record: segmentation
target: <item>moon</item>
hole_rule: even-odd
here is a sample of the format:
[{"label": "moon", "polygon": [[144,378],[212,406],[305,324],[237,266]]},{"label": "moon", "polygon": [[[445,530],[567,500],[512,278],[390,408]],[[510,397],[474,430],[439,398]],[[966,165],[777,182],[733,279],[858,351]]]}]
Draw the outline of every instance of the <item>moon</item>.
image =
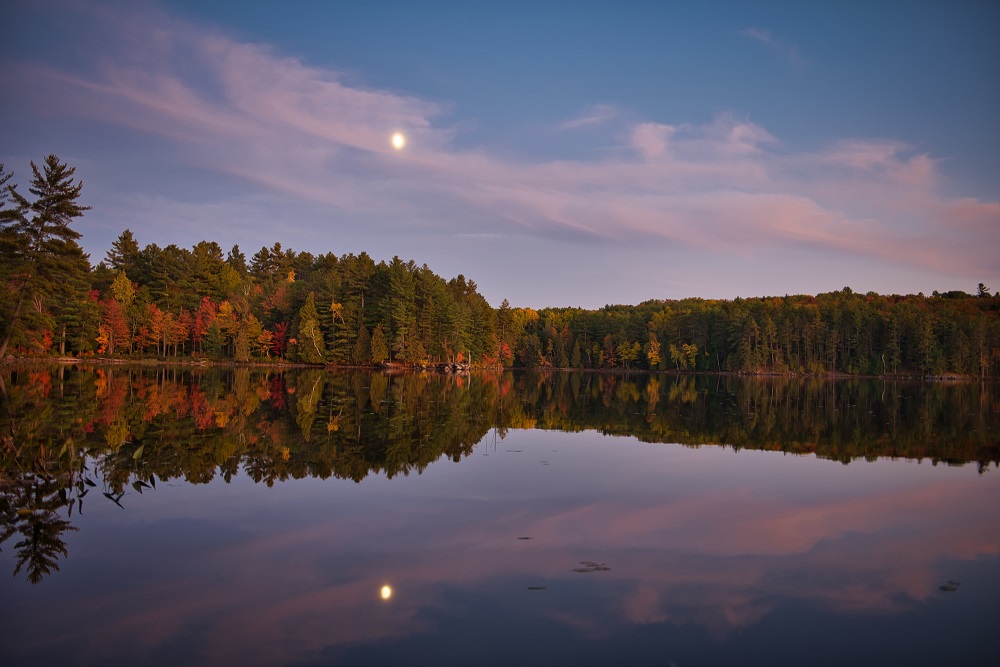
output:
[{"label": "moon", "polygon": [[397,132],[392,135],[391,142],[393,147],[398,150],[402,149],[406,143],[406,137],[401,132]]},{"label": "moon", "polygon": [[392,596],[393,592],[392,588],[388,585],[384,585],[381,589],[380,594],[383,600],[388,600]]}]

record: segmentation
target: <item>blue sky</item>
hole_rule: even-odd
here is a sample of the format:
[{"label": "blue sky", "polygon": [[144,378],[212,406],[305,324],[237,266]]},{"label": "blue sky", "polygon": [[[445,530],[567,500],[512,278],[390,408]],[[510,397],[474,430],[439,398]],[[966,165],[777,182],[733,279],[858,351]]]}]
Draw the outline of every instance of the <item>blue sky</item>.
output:
[{"label": "blue sky", "polygon": [[[657,298],[761,296],[840,289],[904,293],[1000,286],[1000,5],[994,2],[676,2],[430,2],[85,2],[16,0],[9,4],[2,30],[0,159],[25,184],[29,161],[53,152],[77,167],[91,211],[77,226],[95,263],[126,226],[144,243],[191,245],[205,238],[252,253],[277,241],[292,249],[412,259],[447,277],[465,273],[494,305],[595,307]],[[408,136],[402,151],[389,143],[394,131]]]}]

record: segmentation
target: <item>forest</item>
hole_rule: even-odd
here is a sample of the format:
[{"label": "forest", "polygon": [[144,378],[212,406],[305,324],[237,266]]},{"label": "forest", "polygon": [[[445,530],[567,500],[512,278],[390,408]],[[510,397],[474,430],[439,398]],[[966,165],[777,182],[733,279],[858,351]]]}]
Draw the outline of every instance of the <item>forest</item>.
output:
[{"label": "forest", "polygon": [[39,167],[32,162],[27,194],[20,191],[11,173],[0,163],[0,355],[95,358],[216,360],[240,363],[295,363],[339,366],[465,364],[481,367],[523,367],[774,374],[997,377],[1000,373],[1000,297],[981,282],[973,294],[960,291],[910,295],[860,294],[847,287],[831,293],[724,300],[694,298],[653,300],[636,305],[608,305],[601,309],[512,307],[506,300],[494,309],[479,292],[476,283],[462,275],[447,280],[412,260],[377,261],[366,254],[315,254],[274,244],[247,255],[237,245],[226,251],[215,241],[201,241],[190,248],[144,244],[127,228],[96,263],[83,251],[74,222],[88,212],[74,169],[50,154]]}]

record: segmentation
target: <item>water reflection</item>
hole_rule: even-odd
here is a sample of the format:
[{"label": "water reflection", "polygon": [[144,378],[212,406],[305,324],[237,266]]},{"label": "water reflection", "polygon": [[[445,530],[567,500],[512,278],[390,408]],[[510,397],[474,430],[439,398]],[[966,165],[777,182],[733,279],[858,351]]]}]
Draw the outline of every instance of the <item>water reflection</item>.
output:
[{"label": "water reflection", "polygon": [[533,374],[488,374],[460,377],[428,374],[330,373],[318,370],[274,372],[264,370],[100,367],[93,369],[49,369],[9,372],[4,388],[5,470],[31,460],[48,466],[70,452],[100,458],[102,476],[119,492],[136,475],[144,481],[151,474],[198,483],[231,476],[242,467],[256,480],[270,484],[279,479],[334,476],[359,481],[374,472],[391,477],[420,471],[440,457],[461,460],[492,428],[500,439],[509,429],[536,428],[570,431],[592,430],[654,442],[727,445],[731,447],[805,453],[846,462],[859,458],[896,457],[985,465],[998,462],[998,419],[1000,388],[992,384],[920,384],[866,380],[835,381],[577,373]]},{"label": "water reflection", "polygon": [[330,373],[319,370],[285,371],[172,367],[35,368],[8,373],[1,381],[4,422],[0,544],[18,533],[16,569],[36,581],[58,568],[58,557],[67,553],[61,534],[73,526],[55,512],[83,512],[85,496],[101,481],[101,496],[120,507],[127,491],[155,490],[156,479],[205,483],[219,475],[228,482],[241,469],[255,482],[330,476],[358,481],[375,472],[390,478],[421,471],[442,456],[458,462],[492,430],[494,446],[511,429],[597,430],[604,434],[633,436],[643,441],[727,445],[732,447],[812,454],[846,462],[856,458],[901,457],[987,466],[1000,458],[996,419],[1000,404],[995,384],[926,385],[870,381],[760,380],[698,376],[681,377],[579,373],[448,376],[432,374]]},{"label": "water reflection", "polygon": [[[413,663],[416,655],[429,664],[511,663],[530,664],[803,664],[820,647],[831,663],[876,664],[904,654],[913,663],[983,657],[976,648],[998,620],[1000,533],[996,387],[975,385],[929,385],[578,374],[446,376],[170,368],[33,369],[4,376],[2,546],[15,574],[0,591],[8,601],[0,642],[12,656],[48,655],[78,664],[106,662],[110,645],[118,658],[150,664]],[[781,653],[792,635],[811,645],[809,651]],[[914,459],[842,466],[857,457]],[[752,449],[817,454],[816,458],[743,451]],[[970,465],[918,466],[920,459]],[[693,445],[651,447],[635,440]],[[462,465],[430,465],[446,457]]]},{"label": "water reflection", "polygon": [[[859,619],[874,635],[885,634],[894,617],[910,622],[907,641],[894,649],[899,657],[934,656],[939,664],[951,664],[933,644],[935,635],[959,644],[952,658],[977,650],[969,635],[997,620],[1000,487],[994,475],[977,476],[974,468],[937,468],[885,461],[860,467],[770,454],[644,446],[589,435],[518,431],[509,436],[530,458],[513,454],[469,457],[461,466],[431,466],[421,478],[369,479],[364,485],[281,483],[270,489],[238,477],[230,486],[218,479],[194,506],[177,508],[183,488],[165,487],[124,513],[106,502],[90,516],[115,523],[118,536],[91,523],[92,543],[79,545],[84,558],[103,560],[104,569],[87,568],[94,594],[75,599],[68,591],[45,614],[54,628],[77,628],[56,642],[12,618],[8,631],[30,649],[51,651],[62,643],[96,649],[94,636],[115,646],[116,654],[150,662],[163,646],[183,638],[199,650],[190,663],[288,664],[322,660],[352,664],[412,664],[418,645],[426,664],[477,664],[476,655],[493,655],[526,664],[608,664],[611,646],[626,639],[615,664],[660,664],[647,656],[665,655],[677,664],[754,664],[741,650],[753,633],[777,631],[775,648],[788,633],[832,652],[831,663],[874,664],[847,651],[863,649],[844,619]],[[562,646],[563,657],[526,652],[527,640]],[[759,660],[759,664],[803,664],[811,654],[805,651],[792,659]],[[30,609],[27,588],[8,598],[17,609]],[[507,488],[520,480],[533,492],[513,497]],[[378,592],[389,582],[398,594],[387,605]],[[604,482],[592,483],[594,464],[604,466]],[[962,582],[957,593],[939,591],[948,580]],[[554,461],[546,468],[535,463],[542,451]],[[609,569],[576,572],[592,563]],[[796,618],[780,617],[790,607]]]}]

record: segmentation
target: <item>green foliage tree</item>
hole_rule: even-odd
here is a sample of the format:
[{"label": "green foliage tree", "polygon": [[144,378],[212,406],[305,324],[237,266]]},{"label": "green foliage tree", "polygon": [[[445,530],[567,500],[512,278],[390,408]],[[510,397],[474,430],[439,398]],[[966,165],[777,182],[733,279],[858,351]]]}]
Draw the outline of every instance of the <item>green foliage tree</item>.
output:
[{"label": "green foliage tree", "polygon": [[637,360],[641,350],[641,346],[638,342],[630,343],[627,341],[622,341],[617,347],[618,356],[626,369],[630,368],[631,364]]},{"label": "green foliage tree", "polygon": [[300,360],[309,363],[323,363],[325,359],[325,344],[315,303],[315,292],[310,292],[303,307],[299,310],[298,331],[298,351]]},{"label": "green foliage tree", "polygon": [[124,272],[132,278],[138,278],[139,265],[141,253],[139,245],[130,229],[125,229],[112,244],[111,248],[106,254],[106,263],[108,267],[117,272]]},{"label": "green foliage tree", "polygon": [[381,324],[378,324],[375,328],[372,334],[371,343],[371,361],[377,364],[383,363],[387,360],[389,355],[388,342]]},{"label": "green foliage tree", "polygon": [[352,351],[352,361],[356,364],[366,364],[371,360],[372,354],[372,341],[367,329],[362,322],[359,331],[355,345]]},{"label": "green foliage tree", "polygon": [[233,246],[227,254],[225,263],[242,277],[245,277],[249,271],[245,254],[240,249],[238,244]]},{"label": "green foliage tree", "polygon": [[225,339],[219,321],[213,318],[207,329],[202,342],[204,353],[211,358],[220,358],[223,354],[225,343]]},{"label": "green foliage tree", "polygon": [[127,308],[132,305],[136,295],[133,283],[127,276],[125,270],[119,270],[110,288],[112,296],[123,308]]},{"label": "green foliage tree", "polygon": [[19,326],[25,303],[31,300],[44,307],[45,298],[52,295],[60,285],[79,282],[86,258],[76,241],[81,235],[69,225],[91,208],[78,203],[83,184],[74,180],[75,170],[51,154],[46,157],[41,170],[31,161],[32,176],[28,190],[35,198],[30,201],[17,191],[16,185],[6,183],[10,176],[0,166],[0,178],[6,187],[6,194],[13,207],[0,209],[0,244],[5,282],[12,283],[13,307],[5,319],[7,324],[0,347],[0,359],[5,355],[9,344]]}]

